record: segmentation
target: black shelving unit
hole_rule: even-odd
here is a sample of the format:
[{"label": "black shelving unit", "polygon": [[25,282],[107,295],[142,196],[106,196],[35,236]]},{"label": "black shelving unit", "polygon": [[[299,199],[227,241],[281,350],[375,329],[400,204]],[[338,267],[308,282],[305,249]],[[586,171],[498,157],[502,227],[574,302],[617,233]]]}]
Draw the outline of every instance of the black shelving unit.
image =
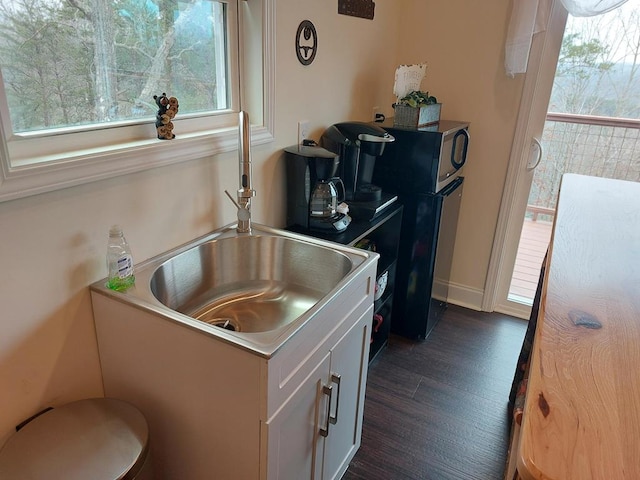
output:
[{"label": "black shelving unit", "polygon": [[369,240],[371,245],[375,245],[375,251],[380,254],[377,270],[377,279],[387,273],[387,285],[382,296],[374,304],[374,315],[372,319],[372,334],[369,361],[371,362],[387,343],[391,329],[392,317],[392,307],[396,268],[401,227],[403,206],[397,201],[372,221],[354,219],[345,231],[338,233],[328,233],[311,231],[297,226],[287,227],[287,230],[331,241],[350,246],[356,246],[365,239]]}]

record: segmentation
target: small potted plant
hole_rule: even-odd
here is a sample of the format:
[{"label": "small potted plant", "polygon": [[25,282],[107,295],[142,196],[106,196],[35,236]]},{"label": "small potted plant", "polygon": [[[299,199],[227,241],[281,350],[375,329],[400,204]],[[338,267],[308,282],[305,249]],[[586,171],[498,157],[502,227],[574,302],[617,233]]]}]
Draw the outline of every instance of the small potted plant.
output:
[{"label": "small potted plant", "polygon": [[393,106],[395,111],[394,116],[394,124],[400,126],[408,126],[417,127],[437,123],[440,118],[441,105],[435,97],[426,92],[416,90],[409,93],[400,99]]}]

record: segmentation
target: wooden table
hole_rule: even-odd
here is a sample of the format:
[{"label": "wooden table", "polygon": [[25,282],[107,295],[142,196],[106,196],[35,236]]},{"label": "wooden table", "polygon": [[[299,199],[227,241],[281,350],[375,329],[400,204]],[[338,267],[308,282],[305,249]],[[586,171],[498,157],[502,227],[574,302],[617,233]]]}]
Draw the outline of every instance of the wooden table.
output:
[{"label": "wooden table", "polygon": [[529,368],[529,377],[517,457],[517,473],[521,479],[586,480],[640,479],[640,183],[604,179],[571,174],[563,177],[540,306],[540,312]]}]

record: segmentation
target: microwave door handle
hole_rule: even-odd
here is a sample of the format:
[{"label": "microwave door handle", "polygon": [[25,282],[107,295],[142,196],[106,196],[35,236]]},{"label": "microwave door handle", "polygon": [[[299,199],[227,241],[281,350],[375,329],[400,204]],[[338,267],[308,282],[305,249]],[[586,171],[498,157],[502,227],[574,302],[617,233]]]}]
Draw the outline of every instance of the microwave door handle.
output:
[{"label": "microwave door handle", "polygon": [[[451,151],[451,163],[456,169],[460,169],[464,165],[466,161],[468,147],[470,138],[467,129],[461,129],[454,135],[453,139],[453,143]],[[457,142],[460,140],[460,137],[463,137],[463,142],[460,162],[456,161]]]}]

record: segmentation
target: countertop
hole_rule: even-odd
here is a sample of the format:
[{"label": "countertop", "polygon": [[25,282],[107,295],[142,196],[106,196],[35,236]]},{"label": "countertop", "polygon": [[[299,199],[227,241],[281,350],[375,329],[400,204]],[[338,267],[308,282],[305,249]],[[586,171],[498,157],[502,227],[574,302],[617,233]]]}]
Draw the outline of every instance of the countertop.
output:
[{"label": "countertop", "polygon": [[640,183],[565,174],[562,182],[535,337],[517,460],[519,476],[523,479],[590,480],[640,479]]}]

